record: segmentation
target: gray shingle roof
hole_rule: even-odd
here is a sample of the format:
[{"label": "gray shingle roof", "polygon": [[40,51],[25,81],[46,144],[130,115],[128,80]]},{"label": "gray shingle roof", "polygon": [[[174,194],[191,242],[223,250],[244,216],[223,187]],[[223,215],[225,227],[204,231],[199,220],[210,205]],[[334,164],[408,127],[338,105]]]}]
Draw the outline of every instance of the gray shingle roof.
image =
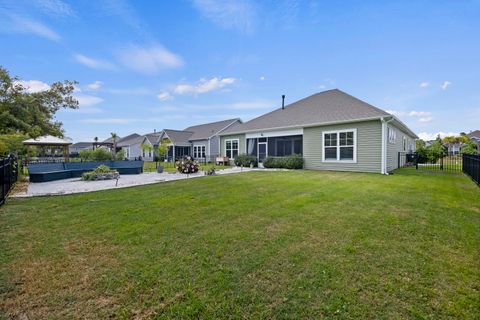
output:
[{"label": "gray shingle roof", "polygon": [[240,125],[228,129],[221,133],[223,135],[233,133],[241,133],[250,131],[299,126],[298,127],[318,124],[340,122],[345,121],[366,119],[385,116],[390,116],[390,114],[337,89],[333,89],[315,94],[288,105],[284,109],[280,108],[251,120]]},{"label": "gray shingle roof", "polygon": [[193,126],[187,128],[183,130],[193,132],[189,139],[190,140],[200,140],[207,139],[217,134],[222,130],[236,122],[240,122],[240,118],[234,118],[236,119],[231,119]]},{"label": "gray shingle roof", "polygon": [[161,135],[161,132],[155,132],[153,133],[145,134],[144,137],[146,137],[151,144],[158,144],[159,139]]},{"label": "gray shingle roof", "polygon": [[121,147],[128,146],[133,144],[138,143],[143,141],[143,137],[136,133],[133,133],[121,139],[117,142],[117,147]]},{"label": "gray shingle roof", "polygon": [[192,136],[193,132],[186,131],[184,130],[182,131],[180,130],[164,129],[164,131],[167,135],[170,140],[175,144],[188,144],[190,136]]},{"label": "gray shingle roof", "polygon": [[89,148],[93,147],[93,142],[78,142],[73,144],[69,147],[72,148]]},{"label": "gray shingle roof", "polygon": [[480,130],[476,130],[474,131],[473,131],[467,134],[468,137],[472,138],[476,137],[474,138],[480,138]]}]

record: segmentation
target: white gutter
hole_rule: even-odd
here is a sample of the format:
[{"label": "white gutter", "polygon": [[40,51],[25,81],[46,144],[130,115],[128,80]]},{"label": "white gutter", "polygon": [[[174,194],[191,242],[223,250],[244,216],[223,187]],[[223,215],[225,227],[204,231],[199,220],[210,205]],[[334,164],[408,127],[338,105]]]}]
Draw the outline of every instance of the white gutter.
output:
[{"label": "white gutter", "polygon": [[339,121],[323,122],[307,124],[296,125],[276,127],[265,128],[255,129],[244,130],[217,134],[220,136],[225,136],[239,134],[243,134],[253,132],[257,132],[262,131],[264,132],[269,131],[273,131],[287,129],[296,129],[313,127],[322,126],[352,123],[370,121],[383,119],[379,116],[374,117],[364,118]]},{"label": "white gutter", "polygon": [[384,117],[381,117],[381,122],[382,128],[381,133],[382,131],[382,135],[381,144],[382,142],[381,149],[381,174],[385,174],[388,175],[387,168],[387,138],[386,140],[387,125],[389,122],[394,120],[394,118],[393,117],[386,121]]}]

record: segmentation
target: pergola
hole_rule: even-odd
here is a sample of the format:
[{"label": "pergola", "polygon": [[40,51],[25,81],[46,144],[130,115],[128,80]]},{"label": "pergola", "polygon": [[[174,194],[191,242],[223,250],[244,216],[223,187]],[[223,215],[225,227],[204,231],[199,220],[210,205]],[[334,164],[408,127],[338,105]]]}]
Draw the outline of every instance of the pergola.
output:
[{"label": "pergola", "polygon": [[[47,156],[55,157],[55,151],[60,149],[66,162],[68,162],[69,154],[69,147],[72,143],[71,141],[57,137],[51,136],[52,135],[47,135],[36,138],[29,139],[22,142],[25,146],[35,146],[39,148],[43,154],[42,157],[49,157]],[[50,155],[47,155],[47,150],[49,150]],[[27,160],[28,163],[28,157]]]}]

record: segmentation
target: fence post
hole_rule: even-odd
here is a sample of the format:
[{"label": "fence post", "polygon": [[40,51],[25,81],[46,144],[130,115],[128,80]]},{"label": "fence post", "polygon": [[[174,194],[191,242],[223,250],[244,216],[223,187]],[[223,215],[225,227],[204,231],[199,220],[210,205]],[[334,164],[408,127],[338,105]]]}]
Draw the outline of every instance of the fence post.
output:
[{"label": "fence post", "polygon": [[415,164],[416,170],[418,170],[418,153],[416,153],[414,154]]},{"label": "fence post", "polygon": [[398,152],[398,157],[397,168],[400,168],[400,161],[401,155],[400,157],[400,152]]},{"label": "fence post", "polygon": [[443,170],[443,161],[444,157],[441,157],[440,160],[440,170]]}]

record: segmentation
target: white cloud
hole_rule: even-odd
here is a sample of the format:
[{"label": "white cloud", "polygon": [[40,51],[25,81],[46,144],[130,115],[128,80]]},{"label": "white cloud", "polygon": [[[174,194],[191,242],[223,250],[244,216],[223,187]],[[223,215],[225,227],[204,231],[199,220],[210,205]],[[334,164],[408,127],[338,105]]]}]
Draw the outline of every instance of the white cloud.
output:
[{"label": "white cloud", "polygon": [[452,83],[448,81],[444,81],[444,82],[441,87],[443,89],[441,90],[446,90]]},{"label": "white cloud", "polygon": [[166,92],[162,92],[156,96],[158,97],[157,98],[162,101],[164,101],[172,99],[173,97],[170,93],[165,91]]},{"label": "white cloud", "polygon": [[25,33],[34,34],[41,37],[57,42],[61,40],[60,35],[50,28],[42,23],[31,19],[14,14],[9,15],[11,20],[7,28],[14,32],[21,33]]},{"label": "white cloud", "polygon": [[87,88],[93,90],[97,90],[104,84],[102,83],[104,82],[96,80],[98,81],[94,81],[93,83],[87,84]]},{"label": "white cloud", "polygon": [[14,84],[19,84],[23,86],[29,94],[30,93],[34,93],[44,91],[46,91],[50,89],[49,85],[41,81],[37,80],[23,80],[19,81],[15,81]]},{"label": "white cloud", "polygon": [[199,10],[202,15],[221,27],[229,29],[236,29],[240,31],[247,32],[252,31],[255,12],[255,8],[251,2],[246,0],[226,0],[222,1],[210,0],[193,0],[194,7]]},{"label": "white cloud", "polygon": [[441,138],[443,138],[447,136],[458,136],[459,134],[460,133],[450,132],[446,132],[448,133],[442,132],[432,133],[424,132],[420,132],[422,133],[418,133],[419,138],[426,141],[436,139],[439,134]]},{"label": "white cloud", "polygon": [[266,78],[263,76],[262,75],[259,79],[262,81],[264,81]]},{"label": "white cloud", "polygon": [[104,60],[96,59],[80,54],[74,54],[74,59],[78,62],[90,68],[100,70],[115,70],[116,68],[113,64],[109,62]]},{"label": "white cloud", "polygon": [[429,86],[431,84],[428,82],[421,82],[420,85],[421,88],[425,88]]},{"label": "white cloud", "polygon": [[174,88],[174,92],[181,95],[186,94],[201,94],[220,89],[235,82],[235,78],[219,78],[215,77],[210,79],[201,79],[198,83],[194,85],[188,84],[182,84],[178,85]]},{"label": "white cloud", "polygon": [[432,121],[433,119],[433,117],[422,117],[424,118],[420,118],[419,121],[420,122],[424,123],[428,123]]},{"label": "white cloud", "polygon": [[172,69],[181,67],[184,63],[181,57],[169,51],[161,45],[156,45],[146,48],[132,45],[118,52],[119,59],[124,66],[137,72],[148,74],[152,74],[167,69]]},{"label": "white cloud", "polygon": [[394,115],[399,117],[403,116],[414,117],[426,117],[431,115],[431,112],[425,111],[402,111],[388,110],[385,112],[387,112]]},{"label": "white cloud", "polygon": [[423,111],[410,111],[408,114],[408,116],[415,117],[421,117],[430,116],[431,114],[431,112]]},{"label": "white cloud", "polygon": [[96,96],[86,95],[76,95],[75,98],[76,99],[78,100],[80,107],[86,107],[98,104],[104,101],[102,98]]}]

